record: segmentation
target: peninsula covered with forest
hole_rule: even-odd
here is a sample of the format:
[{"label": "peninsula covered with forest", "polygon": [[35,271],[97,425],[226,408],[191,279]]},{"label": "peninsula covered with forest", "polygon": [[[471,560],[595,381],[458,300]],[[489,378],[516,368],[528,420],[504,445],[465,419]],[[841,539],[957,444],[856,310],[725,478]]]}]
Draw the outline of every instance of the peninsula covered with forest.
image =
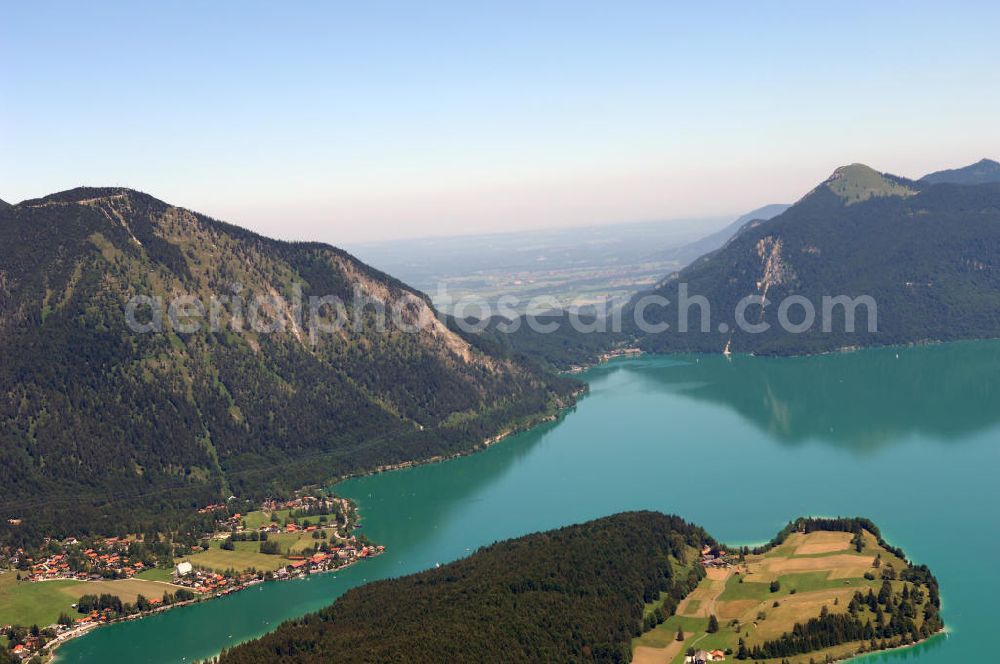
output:
[{"label": "peninsula covered with forest", "polygon": [[876,525],[865,518],[795,519],[765,546],[754,548],[724,546],[700,527],[657,512],[630,512],[494,544],[454,563],[403,578],[380,581],[351,590],[326,609],[281,626],[277,631],[222,653],[222,664],[238,664],[263,661],[304,664],[337,660],[364,662],[531,662],[540,661],[676,663],[739,661],[803,663],[846,659],[865,652],[905,647],[942,631],[938,582],[927,567],[910,562],[903,551],[886,543]]}]

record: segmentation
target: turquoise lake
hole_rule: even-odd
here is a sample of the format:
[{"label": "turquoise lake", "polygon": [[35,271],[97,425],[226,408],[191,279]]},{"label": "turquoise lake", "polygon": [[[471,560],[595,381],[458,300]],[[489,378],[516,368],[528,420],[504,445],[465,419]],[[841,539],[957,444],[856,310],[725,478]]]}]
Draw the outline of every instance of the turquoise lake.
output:
[{"label": "turquoise lake", "polygon": [[591,392],[560,420],[511,438],[482,453],[442,463],[350,480],[336,490],[358,501],[368,537],[389,547],[386,554],[337,574],[317,575],[302,581],[266,584],[234,595],[138,621],[99,629],[59,650],[59,662],[190,662],[275,628],[282,621],[322,607],[349,588],[368,581],[417,571],[464,556],[493,541],[627,510],[650,509],[676,513],[707,528],[714,536],[732,545],[766,541],[789,520],[800,515],[861,515],[874,519],[890,542],[902,547],[915,562],[928,564],[940,580],[948,633],[912,649],[869,657],[865,661],[943,663],[980,659],[994,648],[996,602],[1000,595],[1000,576],[979,558],[997,549],[1000,538],[1000,342],[978,342],[797,358],[655,356],[615,361],[584,373]]}]

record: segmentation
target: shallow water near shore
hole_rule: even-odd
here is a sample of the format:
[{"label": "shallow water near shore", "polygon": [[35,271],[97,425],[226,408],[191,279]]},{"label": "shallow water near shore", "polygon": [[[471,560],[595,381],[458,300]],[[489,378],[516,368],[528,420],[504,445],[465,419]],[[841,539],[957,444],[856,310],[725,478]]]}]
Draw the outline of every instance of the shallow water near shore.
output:
[{"label": "shallow water near shore", "polygon": [[771,538],[788,520],[801,515],[863,515],[876,521],[888,541],[903,548],[914,561],[928,564],[940,580],[948,633],[909,649],[866,657],[863,662],[952,662],[975,659],[992,649],[992,609],[1000,592],[1000,578],[987,567],[977,570],[975,560],[995,549],[1000,539],[1000,484],[994,478],[1000,462],[1000,342],[977,342],[913,348],[890,348],[804,358],[653,356],[617,360],[584,373],[591,392],[563,419],[510,438],[482,453],[441,463],[348,480],[336,489],[359,502],[367,537],[388,547],[386,554],[343,571],[297,581],[263,584],[233,595],[136,621],[98,629],[59,648],[59,662],[191,662],[273,629],[281,622],[327,605],[345,591],[364,582],[419,571],[463,556],[494,541],[627,510],[650,509],[680,514],[729,544],[760,542]]}]

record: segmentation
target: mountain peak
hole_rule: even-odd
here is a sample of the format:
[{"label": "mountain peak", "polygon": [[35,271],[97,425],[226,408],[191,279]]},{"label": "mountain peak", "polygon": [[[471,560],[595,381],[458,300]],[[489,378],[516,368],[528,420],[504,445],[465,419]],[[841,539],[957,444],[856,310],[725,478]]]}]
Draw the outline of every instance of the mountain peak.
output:
[{"label": "mountain peak", "polygon": [[924,176],[920,181],[932,184],[949,183],[963,185],[974,185],[1000,182],[1000,162],[985,158],[978,162],[964,167],[939,171]]},{"label": "mountain peak", "polygon": [[834,172],[829,179],[837,179],[847,177],[861,177],[875,175],[882,175],[877,171],[868,165],[857,162],[836,168]]},{"label": "mountain peak", "polygon": [[849,205],[867,200],[874,197],[897,196],[910,196],[918,192],[914,189],[908,186],[905,180],[884,174],[866,165],[858,163],[839,167],[834,172],[823,184],[825,186]]},{"label": "mountain peak", "polygon": [[53,203],[61,203],[65,204],[89,202],[94,200],[114,197],[129,198],[143,197],[153,200],[157,200],[143,192],[125,187],[102,187],[83,186],[47,195],[40,198],[22,201],[19,205],[35,206]]}]

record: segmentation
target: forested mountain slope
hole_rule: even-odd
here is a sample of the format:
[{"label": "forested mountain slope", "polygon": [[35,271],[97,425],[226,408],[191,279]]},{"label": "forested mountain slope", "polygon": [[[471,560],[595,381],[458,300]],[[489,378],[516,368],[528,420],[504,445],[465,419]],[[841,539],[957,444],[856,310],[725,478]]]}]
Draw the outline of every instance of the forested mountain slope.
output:
[{"label": "forested mountain slope", "polygon": [[[0,536],[128,531],[153,519],[168,524],[172,513],[191,509],[233,494],[243,497],[265,496],[348,473],[465,450],[509,428],[523,425],[570,401],[577,385],[481,349],[476,337],[468,337],[437,320],[425,296],[328,245],[274,241],[131,190],[83,188],[0,208],[0,486]],[[222,304],[216,330],[203,321],[199,331],[138,334],[126,324],[126,303],[136,294],[172,298],[183,293],[208,304],[213,297],[281,296],[260,308],[258,327],[251,326],[250,305]],[[306,314],[294,305],[299,290],[302,298],[335,296],[350,306],[359,295],[368,303],[335,332],[311,334]],[[380,305],[403,301],[397,312],[402,323],[426,322],[417,333],[381,323]],[[332,324],[334,310],[327,308],[316,319]],[[152,320],[148,307],[136,315],[142,323]],[[6,521],[15,517],[24,522],[15,530]]]},{"label": "forested mountain slope", "polygon": [[[653,351],[683,351],[721,352],[728,344],[732,351],[781,354],[819,352],[852,346],[993,337],[1000,336],[1000,183],[964,185],[906,180],[857,164],[841,168],[783,214],[741,232],[722,248],[663,280],[654,290],[636,296],[624,321],[634,321],[634,309],[643,294],[668,298],[670,306],[646,308],[646,322],[671,324],[671,328],[659,334],[632,328],[642,348]],[[867,307],[856,308],[855,333],[846,332],[843,306],[832,310],[829,332],[823,330],[823,297],[871,297],[877,305],[877,331],[869,332]],[[817,314],[813,325],[805,332],[791,333],[779,324],[778,305],[789,296],[805,296]],[[679,332],[679,303],[682,283],[690,296],[705,296],[711,305],[710,331],[702,333],[699,307],[690,307],[689,332]],[[772,305],[748,307],[744,312],[747,323],[769,325],[768,331],[754,334],[737,328],[735,312],[739,301],[748,296],[766,297]],[[796,325],[805,320],[802,308],[789,309],[788,320]]]}]

